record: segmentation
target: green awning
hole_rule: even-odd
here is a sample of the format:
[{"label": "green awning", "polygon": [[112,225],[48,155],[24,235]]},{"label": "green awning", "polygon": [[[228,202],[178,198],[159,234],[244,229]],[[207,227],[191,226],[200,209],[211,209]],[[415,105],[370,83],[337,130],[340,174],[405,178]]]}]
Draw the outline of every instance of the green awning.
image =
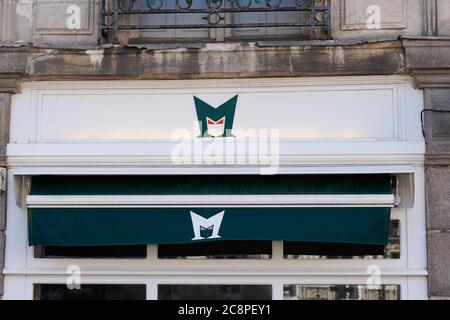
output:
[{"label": "green awning", "polygon": [[[48,245],[71,246],[188,243],[201,241],[228,240],[274,240],[381,245],[387,244],[390,215],[390,208],[213,208],[45,208],[30,208],[29,233],[30,245]],[[215,231],[220,238],[214,237]],[[206,220],[213,216],[213,220]]]},{"label": "green awning", "polygon": [[[251,240],[296,241],[311,243],[327,243],[383,246],[387,244],[390,219],[390,207],[333,207],[259,206],[220,205],[196,206],[130,206],[107,207],[89,206],[59,206],[54,204],[47,206],[29,207],[29,244],[53,246],[92,246],[154,244],[176,244],[199,243],[210,241],[234,241]],[[94,177],[49,176],[33,177],[30,195],[36,197],[78,195],[153,195],[204,195],[210,197],[227,194],[251,195],[306,194],[388,194],[392,192],[390,177],[386,175],[375,175],[353,176],[187,176]]]}]

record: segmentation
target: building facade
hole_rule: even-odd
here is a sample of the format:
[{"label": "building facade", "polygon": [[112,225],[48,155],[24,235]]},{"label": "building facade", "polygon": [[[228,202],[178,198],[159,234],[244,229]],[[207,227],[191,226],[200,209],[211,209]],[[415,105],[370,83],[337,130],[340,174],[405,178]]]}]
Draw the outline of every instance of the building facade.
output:
[{"label": "building facade", "polygon": [[450,18],[447,0],[386,0],[232,1],[2,0],[0,6],[0,159],[1,163],[0,226],[0,295],[5,299],[75,299],[80,298],[177,299],[210,298],[259,299],[447,299],[450,295],[450,257],[448,253],[450,216]]}]

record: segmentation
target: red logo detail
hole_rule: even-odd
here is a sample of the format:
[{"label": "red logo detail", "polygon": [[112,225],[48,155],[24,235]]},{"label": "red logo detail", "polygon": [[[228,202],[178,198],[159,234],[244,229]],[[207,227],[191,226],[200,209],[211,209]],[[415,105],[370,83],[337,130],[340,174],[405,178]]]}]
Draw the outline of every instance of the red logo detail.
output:
[{"label": "red logo detail", "polygon": [[214,121],[208,118],[207,121],[208,125],[222,125],[224,124],[224,120],[223,118],[217,121]]}]

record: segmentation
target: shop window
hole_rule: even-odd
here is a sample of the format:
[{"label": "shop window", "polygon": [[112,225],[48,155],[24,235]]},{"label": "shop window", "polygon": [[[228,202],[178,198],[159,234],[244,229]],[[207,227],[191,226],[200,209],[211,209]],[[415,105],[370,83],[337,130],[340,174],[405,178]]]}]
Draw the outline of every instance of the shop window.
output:
[{"label": "shop window", "polygon": [[161,300],[272,300],[272,285],[179,285],[175,284],[173,285],[158,285],[158,299]]},{"label": "shop window", "polygon": [[272,241],[216,241],[214,242],[209,242],[190,244],[182,244],[160,245],[158,247],[158,258],[163,259],[193,259],[197,258],[212,259],[270,259],[272,254]]},{"label": "shop window", "polygon": [[317,243],[293,242],[284,242],[283,247],[285,259],[297,259],[308,260],[318,259],[322,260],[327,259],[400,259],[400,220],[391,220],[389,235],[389,241],[386,247],[380,247],[376,246],[360,245]]},{"label": "shop window", "polygon": [[35,247],[34,256],[36,258],[99,258],[122,259],[145,259],[147,256],[147,245],[136,245],[134,246],[97,246],[73,247],[51,246],[39,246]]},{"label": "shop window", "polygon": [[105,285],[91,284],[81,285],[81,289],[70,289],[64,284],[36,284],[34,287],[34,300],[146,300],[146,285],[132,285],[110,284]]},{"label": "shop window", "polygon": [[400,285],[383,285],[371,287],[364,285],[284,285],[284,299],[287,300],[400,300]]}]

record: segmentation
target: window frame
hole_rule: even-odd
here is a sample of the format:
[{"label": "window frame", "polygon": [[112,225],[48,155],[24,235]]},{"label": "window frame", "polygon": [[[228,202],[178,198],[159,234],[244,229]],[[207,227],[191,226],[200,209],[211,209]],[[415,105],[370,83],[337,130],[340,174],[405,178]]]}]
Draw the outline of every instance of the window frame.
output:
[{"label": "window frame", "polygon": [[[416,195],[416,207],[408,208],[405,199],[400,206],[392,209],[391,218],[400,220],[401,236],[401,258],[396,259],[340,260],[336,259],[320,260],[291,260],[283,258],[283,242],[272,242],[272,259],[239,259],[227,260],[225,265],[217,265],[217,259],[200,260],[174,259],[158,259],[157,245],[147,245],[147,259],[109,259],[105,266],[105,259],[62,259],[56,258],[42,259],[33,257],[34,247],[21,248],[25,259],[25,270],[5,270],[7,277],[5,284],[10,288],[8,279],[25,281],[26,285],[22,293],[25,297],[33,298],[33,283],[65,283],[66,275],[65,271],[68,265],[79,265],[83,271],[83,282],[94,284],[140,284],[145,283],[147,287],[147,299],[157,299],[157,284],[246,284],[271,284],[273,289],[273,299],[278,300],[283,298],[283,285],[288,284],[360,284],[367,279],[367,267],[375,264],[380,266],[384,272],[381,284],[401,285],[401,298],[407,299],[426,290],[426,282],[423,281],[426,271],[409,267],[411,259],[421,253],[411,247],[411,233],[416,227],[417,222],[409,221],[419,214],[423,196]],[[15,206],[9,210],[9,215],[16,215],[16,222],[26,228],[26,209]],[[415,182],[417,187],[423,185],[423,167],[416,167]],[[400,179],[399,193],[407,196],[407,179]],[[25,182],[22,186],[22,195],[26,196],[27,186]],[[10,174],[10,183],[14,177]],[[183,271],[176,270],[181,267]],[[419,293],[413,293],[417,289]]]}]

